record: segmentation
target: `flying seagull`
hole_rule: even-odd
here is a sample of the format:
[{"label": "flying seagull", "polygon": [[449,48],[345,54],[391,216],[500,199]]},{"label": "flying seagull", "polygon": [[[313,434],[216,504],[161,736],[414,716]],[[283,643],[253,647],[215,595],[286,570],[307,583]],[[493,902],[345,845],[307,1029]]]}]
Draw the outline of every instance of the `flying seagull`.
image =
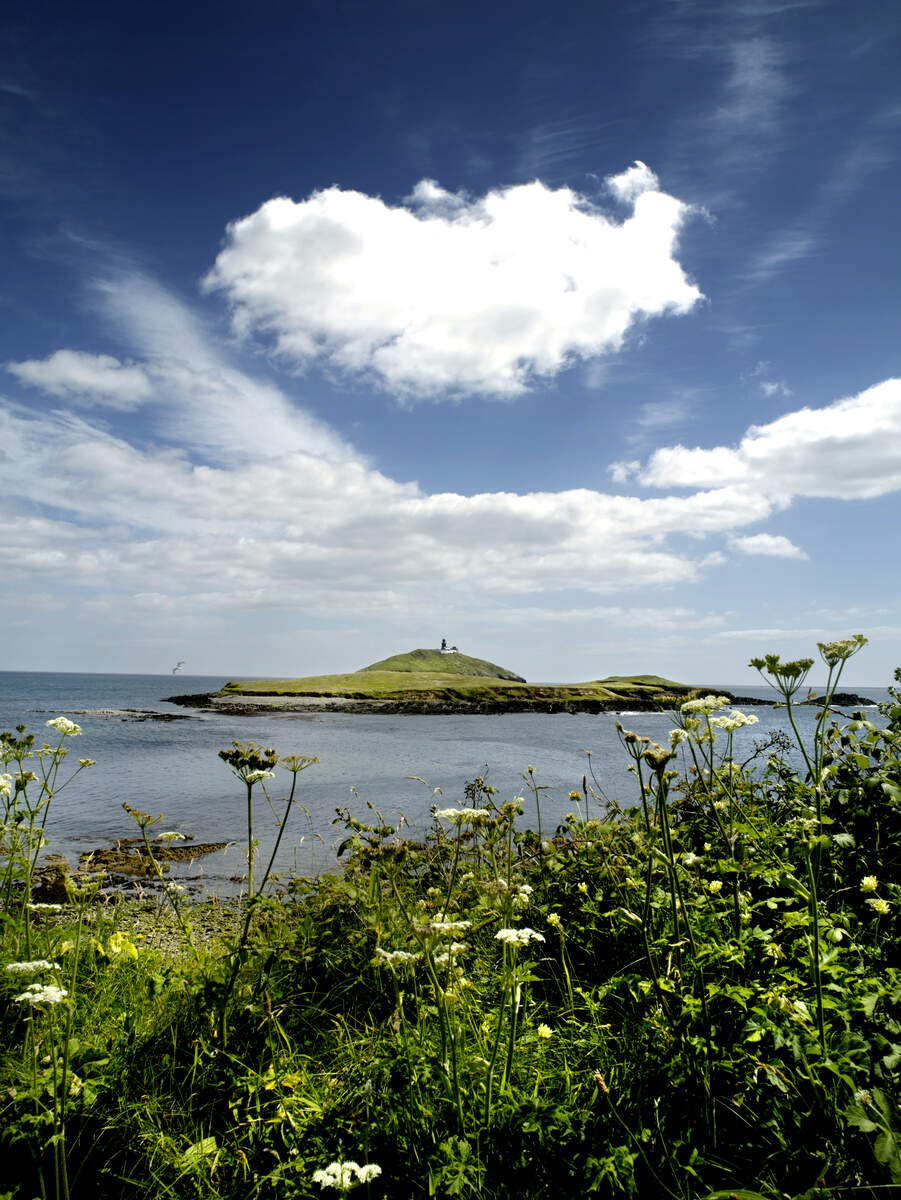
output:
[{"label": "flying seagull", "polygon": [[172,673],[174,674],[183,670],[184,660],[180,660],[172,669]]}]

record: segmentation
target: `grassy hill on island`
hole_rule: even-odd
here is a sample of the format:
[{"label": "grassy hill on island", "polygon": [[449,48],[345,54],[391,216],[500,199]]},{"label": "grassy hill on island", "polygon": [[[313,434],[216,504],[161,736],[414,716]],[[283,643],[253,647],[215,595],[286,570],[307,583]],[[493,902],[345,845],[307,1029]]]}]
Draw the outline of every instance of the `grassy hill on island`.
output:
[{"label": "grassy hill on island", "polygon": [[436,649],[418,649],[405,653],[395,655],[361,669],[361,672],[405,672],[439,674],[458,676],[470,676],[482,678],[495,678],[521,683],[527,683],[522,676],[487,661],[465,655],[458,651],[443,651]]},{"label": "grassy hill on island", "polygon": [[355,672],[288,679],[241,680],[229,682],[218,695],[224,700],[231,696],[336,697],[348,700],[433,705],[507,705],[518,707],[595,703],[610,704],[626,701],[662,704],[691,690],[688,686],[653,675],[618,677],[572,684],[530,684],[514,672],[487,661],[456,652],[444,653],[438,649],[417,649],[387,658]]}]

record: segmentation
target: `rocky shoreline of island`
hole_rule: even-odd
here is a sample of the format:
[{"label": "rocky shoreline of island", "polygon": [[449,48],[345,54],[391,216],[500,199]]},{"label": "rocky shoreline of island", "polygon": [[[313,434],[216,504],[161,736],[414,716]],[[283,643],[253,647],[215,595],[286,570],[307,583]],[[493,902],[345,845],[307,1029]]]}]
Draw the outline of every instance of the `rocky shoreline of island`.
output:
[{"label": "rocky shoreline of island", "polygon": [[[367,699],[329,695],[266,693],[203,693],[166,697],[165,702],[202,711],[240,715],[342,713],[432,715],[499,715],[513,713],[570,714],[592,714],[645,711],[652,712],[678,708],[686,699],[685,695],[653,698],[639,697],[601,699],[577,696],[565,699],[532,698],[471,701],[441,698]],[[720,689],[708,689],[726,697],[730,704],[743,707],[773,707],[777,700],[735,695]],[[873,707],[873,701],[853,693],[838,693],[832,699],[832,707]],[[802,703],[823,703],[815,698]],[[693,691],[704,693],[707,689],[700,688]]]}]

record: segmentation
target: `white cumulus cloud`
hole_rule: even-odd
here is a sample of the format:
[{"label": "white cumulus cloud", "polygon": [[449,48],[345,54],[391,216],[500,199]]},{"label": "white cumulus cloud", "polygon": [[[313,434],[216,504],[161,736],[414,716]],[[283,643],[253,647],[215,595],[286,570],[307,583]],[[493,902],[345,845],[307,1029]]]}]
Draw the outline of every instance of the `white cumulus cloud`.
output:
[{"label": "white cumulus cloud", "polygon": [[124,410],[136,408],[150,398],[153,388],[147,373],[141,366],[123,363],[113,356],[61,349],[44,359],[8,363],[6,369],[26,384],[37,387],[51,395],[68,399],[83,407],[98,405]]},{"label": "white cumulus cloud", "polygon": [[687,448],[681,445],[659,448],[637,472],[632,464],[619,464],[618,471],[635,474],[642,484],[657,487],[743,487],[786,499],[795,496],[849,499],[870,499],[901,489],[901,379],[889,379],[849,398],[844,398],[820,408],[803,407],[762,426],[751,426],[737,447]]},{"label": "white cumulus cloud", "polygon": [[785,536],[762,533],[755,535],[733,538],[731,544],[742,553],[750,555],[759,555],[806,560],[808,556],[804,550],[794,544]]},{"label": "white cumulus cloud", "polygon": [[275,352],[302,370],[315,364],[346,373],[361,373],[406,399],[475,393],[510,397],[527,389],[532,378],[552,376],[576,360],[588,360],[617,348],[636,321],[668,313],[687,313],[702,296],[674,257],[679,230],[691,209],[660,189],[653,173],[641,163],[607,182],[615,197],[632,207],[625,219],[615,220],[568,187],[552,189],[538,182],[495,190],[477,199],[449,192],[430,180],[421,181],[402,205],[391,206],[378,197],[333,186],[298,202],[282,196],[229,226],[226,242],[204,284],[226,293],[237,332],[271,337]]}]

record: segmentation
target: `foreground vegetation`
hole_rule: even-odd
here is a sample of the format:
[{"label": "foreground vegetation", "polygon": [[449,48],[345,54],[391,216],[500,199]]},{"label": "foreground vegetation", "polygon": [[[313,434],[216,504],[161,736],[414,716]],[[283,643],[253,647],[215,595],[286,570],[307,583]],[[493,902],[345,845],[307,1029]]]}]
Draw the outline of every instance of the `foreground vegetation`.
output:
[{"label": "foreground vegetation", "polygon": [[[43,826],[76,725],[58,718],[58,744],[39,749],[23,727],[4,736],[3,1045],[0,1151],[8,1197],[311,1197],[352,1190],[374,1197],[715,1197],[877,1197],[901,1182],[901,1152],[897,1139],[901,1024],[898,868],[901,855],[901,693],[895,689],[880,726],[858,717],[838,727],[824,707],[796,772],[778,735],[742,765],[732,757],[734,731],[754,721],[711,696],[685,702],[665,747],[621,729],[623,751],[631,757],[639,803],[627,812],[610,807],[589,771],[571,794],[572,812],[556,831],[542,827],[542,785],[529,765],[521,797],[502,797],[483,779],[472,780],[458,805],[439,798],[428,840],[412,843],[374,813],[366,825],[344,813],[343,872],[295,882],[277,903],[254,842],[255,804],[286,770],[285,828],[315,760],[237,744],[221,753],[247,795],[248,890],[242,923],[220,943],[192,938],[192,912],[170,883],[162,893],[183,933],[183,954],[164,957],[142,948],[120,914],[93,906],[98,879],[74,877],[64,911],[52,914],[27,899]],[[813,660],[784,663],[772,655],[754,662],[791,708]],[[832,690],[860,638],[820,646]],[[157,832],[156,818],[131,809],[149,853],[178,832]]]}]

